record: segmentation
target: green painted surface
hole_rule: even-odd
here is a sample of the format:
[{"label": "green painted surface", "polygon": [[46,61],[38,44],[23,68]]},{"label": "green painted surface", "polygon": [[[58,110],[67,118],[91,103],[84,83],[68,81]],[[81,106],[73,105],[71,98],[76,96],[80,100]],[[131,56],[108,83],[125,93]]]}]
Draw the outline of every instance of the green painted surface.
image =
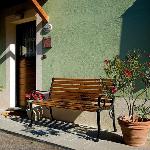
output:
[{"label": "green painted surface", "polygon": [[5,41],[5,22],[4,17],[1,17],[0,15],[0,86],[1,86],[5,87],[6,79],[6,64],[5,59],[6,61],[6,56],[4,55]]},{"label": "green painted surface", "polygon": [[[129,39],[127,43],[125,37],[129,38],[132,34],[131,29],[133,29],[134,17],[130,18],[130,12],[127,10],[132,10],[134,5],[135,9],[131,15],[138,14],[135,16],[147,15],[147,20],[149,16],[148,12],[144,14],[145,10],[145,7],[138,3],[142,1],[140,0],[87,0],[49,0],[44,6],[44,8],[49,15],[50,22],[53,26],[53,30],[46,36],[50,35],[52,39],[52,49],[42,50],[47,56],[47,58],[43,60],[43,90],[49,89],[50,83],[52,77],[63,77],[86,78],[98,78],[101,76],[105,76],[103,69],[103,61],[106,59],[111,59],[115,54],[125,55],[125,48],[138,48],[130,42]],[[147,39],[148,38],[150,39],[149,35],[146,36],[146,41],[142,41],[142,45],[146,45],[147,49],[150,45]],[[130,33],[128,33],[127,27],[124,27],[130,19],[133,21],[130,27],[128,23]],[[145,26],[148,30],[150,25],[148,20],[147,22],[144,22]],[[139,17],[135,17],[136,19],[136,23],[140,22]],[[147,6],[146,2],[149,2],[146,0],[142,0],[145,2],[145,6]],[[142,7],[139,13],[138,8]],[[144,30],[144,34],[146,29],[140,29]],[[142,31],[139,33],[143,35]],[[126,14],[129,12],[127,16]],[[130,43],[130,47],[128,46]]]}]

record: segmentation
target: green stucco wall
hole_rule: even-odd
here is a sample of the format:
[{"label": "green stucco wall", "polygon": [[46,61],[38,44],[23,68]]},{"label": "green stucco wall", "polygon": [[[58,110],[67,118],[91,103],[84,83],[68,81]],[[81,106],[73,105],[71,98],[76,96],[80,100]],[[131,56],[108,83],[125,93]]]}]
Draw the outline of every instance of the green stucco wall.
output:
[{"label": "green stucco wall", "polygon": [[0,86],[1,86],[5,87],[6,79],[6,64],[5,59],[6,61],[6,56],[4,55],[5,43],[5,21],[3,16],[0,16]]},{"label": "green stucco wall", "polygon": [[[132,29],[134,29],[134,21],[136,24],[140,22],[139,17],[144,18],[140,15],[146,15],[146,20],[149,18],[149,14],[145,12],[145,7],[141,5],[142,1],[140,0],[74,0],[50,0],[45,3],[44,8],[49,15],[50,22],[53,26],[53,30],[47,35],[42,36],[46,36],[50,35],[52,39],[52,49],[44,49],[42,53],[46,54],[47,58],[43,60],[43,71],[43,89],[48,90],[50,86],[50,82],[52,77],[63,77],[86,78],[96,78],[105,75],[103,69],[103,63],[104,59],[111,59],[114,55],[118,54],[123,55],[126,53],[125,49],[130,48],[128,49],[138,48],[128,39],[132,37],[132,41],[136,43],[133,38]],[[144,34],[146,30],[150,31],[149,29],[150,25],[150,21],[146,21],[139,32]],[[142,45],[146,45],[148,51],[150,46],[149,42],[147,38],[150,39],[150,35],[146,35],[146,40],[141,41]],[[131,26],[126,27],[127,21],[132,21]],[[146,0],[142,0],[146,7],[149,2]],[[130,28],[129,32],[128,34],[128,28]],[[134,11],[132,13],[132,7]],[[135,14],[138,17],[134,17]],[[137,38],[135,34],[134,38]],[[147,29],[143,28],[146,27]],[[126,39],[128,42],[127,44]]]}]

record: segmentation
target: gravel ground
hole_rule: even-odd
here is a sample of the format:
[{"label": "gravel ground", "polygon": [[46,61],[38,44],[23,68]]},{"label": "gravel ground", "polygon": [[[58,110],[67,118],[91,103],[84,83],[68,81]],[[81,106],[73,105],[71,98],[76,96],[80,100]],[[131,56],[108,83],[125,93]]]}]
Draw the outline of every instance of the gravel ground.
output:
[{"label": "gravel ground", "polygon": [[62,147],[57,145],[51,144],[44,142],[40,141],[30,138],[24,137],[20,135],[16,135],[12,134],[2,131],[0,131],[0,150],[44,150],[48,149],[49,150],[67,150],[67,149],[69,150],[69,148]]}]

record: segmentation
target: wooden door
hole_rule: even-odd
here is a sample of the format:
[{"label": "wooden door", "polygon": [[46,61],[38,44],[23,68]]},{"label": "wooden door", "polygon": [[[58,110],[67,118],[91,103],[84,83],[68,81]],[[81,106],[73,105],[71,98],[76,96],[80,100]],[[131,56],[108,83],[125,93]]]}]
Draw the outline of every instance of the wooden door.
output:
[{"label": "wooden door", "polygon": [[17,106],[22,107],[26,107],[27,102],[25,100],[25,94],[31,91],[32,90],[36,89],[36,25],[35,21],[17,25],[16,28],[16,88],[17,96],[16,94],[17,100]]}]

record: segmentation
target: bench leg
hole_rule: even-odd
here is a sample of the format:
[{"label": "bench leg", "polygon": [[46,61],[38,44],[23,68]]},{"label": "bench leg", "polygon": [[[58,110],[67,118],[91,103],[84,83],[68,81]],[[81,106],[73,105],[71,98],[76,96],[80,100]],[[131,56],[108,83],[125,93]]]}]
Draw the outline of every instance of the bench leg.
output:
[{"label": "bench leg", "polygon": [[114,132],[116,132],[117,131],[115,121],[115,116],[114,105],[112,109],[113,117],[112,115],[113,119],[113,124]]},{"label": "bench leg", "polygon": [[30,125],[29,123],[28,127],[32,127],[33,119],[33,112],[32,103],[30,103],[29,108],[31,112]]},{"label": "bench leg", "polygon": [[115,121],[115,115],[114,106],[113,106],[109,113],[109,114],[113,121],[113,125],[114,131],[115,133],[117,131]]},{"label": "bench leg", "polygon": [[98,142],[99,140],[100,131],[101,127],[100,122],[100,111],[102,110],[97,110],[97,123],[98,129],[96,141]]},{"label": "bench leg", "polygon": [[49,107],[50,111],[50,113],[52,121],[54,120],[52,112],[52,107]]}]

